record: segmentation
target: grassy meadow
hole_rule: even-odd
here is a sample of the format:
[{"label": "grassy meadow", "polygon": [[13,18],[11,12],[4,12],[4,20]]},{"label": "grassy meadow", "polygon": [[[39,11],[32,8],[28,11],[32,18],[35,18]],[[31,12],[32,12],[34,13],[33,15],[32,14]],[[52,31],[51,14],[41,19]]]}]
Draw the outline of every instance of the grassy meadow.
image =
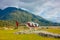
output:
[{"label": "grassy meadow", "polygon": [[[25,29],[21,27],[20,28],[15,30],[11,30],[7,29],[7,30],[0,29],[0,40],[60,40],[60,38],[56,38],[48,37],[44,37],[37,34],[20,34],[18,35],[13,33],[18,31],[21,30],[26,30],[27,29],[28,31],[28,28]],[[60,34],[60,29],[58,28],[49,28],[47,29],[41,29],[39,30],[44,30],[50,32],[56,33]]]}]

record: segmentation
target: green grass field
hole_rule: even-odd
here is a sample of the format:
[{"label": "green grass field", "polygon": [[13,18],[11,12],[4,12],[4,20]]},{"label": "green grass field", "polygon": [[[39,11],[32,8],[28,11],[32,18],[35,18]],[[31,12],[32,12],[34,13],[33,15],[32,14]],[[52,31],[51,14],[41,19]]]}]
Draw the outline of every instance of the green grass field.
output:
[{"label": "green grass field", "polygon": [[[44,37],[37,34],[20,34],[18,35],[13,33],[19,30],[0,30],[0,40],[60,40],[60,39],[56,38],[48,37]],[[44,30],[55,33],[55,32],[60,34],[60,29],[55,29],[57,30],[53,29],[44,29]]]}]

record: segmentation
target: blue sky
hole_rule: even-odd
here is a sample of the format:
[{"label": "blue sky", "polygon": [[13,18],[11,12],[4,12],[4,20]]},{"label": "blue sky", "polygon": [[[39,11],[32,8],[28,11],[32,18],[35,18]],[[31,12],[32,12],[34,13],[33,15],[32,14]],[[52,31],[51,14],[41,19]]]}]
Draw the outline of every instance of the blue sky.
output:
[{"label": "blue sky", "polygon": [[27,10],[33,13],[33,14],[41,16],[46,19],[54,22],[60,22],[60,0],[0,0],[0,9],[3,9],[7,7],[12,7],[21,8],[25,10]]}]

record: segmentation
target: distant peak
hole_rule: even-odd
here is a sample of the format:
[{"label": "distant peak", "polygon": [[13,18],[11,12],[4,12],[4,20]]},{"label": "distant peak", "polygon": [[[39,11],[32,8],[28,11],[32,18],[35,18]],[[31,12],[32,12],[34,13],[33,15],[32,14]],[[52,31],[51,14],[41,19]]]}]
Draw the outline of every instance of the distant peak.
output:
[{"label": "distant peak", "polygon": [[1,12],[3,10],[1,9],[0,9]]},{"label": "distant peak", "polygon": [[18,9],[15,7],[8,7],[3,10],[8,9]]}]

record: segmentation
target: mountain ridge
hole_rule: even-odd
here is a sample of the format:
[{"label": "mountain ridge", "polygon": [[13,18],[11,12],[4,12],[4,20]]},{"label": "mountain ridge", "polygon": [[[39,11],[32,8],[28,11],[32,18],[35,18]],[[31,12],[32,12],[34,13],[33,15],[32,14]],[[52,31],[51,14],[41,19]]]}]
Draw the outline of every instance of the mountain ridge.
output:
[{"label": "mountain ridge", "polygon": [[16,22],[14,20],[18,21],[20,23],[25,23],[29,21],[37,22],[38,23],[43,26],[49,26],[47,25],[52,26],[52,25],[55,26],[59,26],[60,24],[56,23],[54,23],[43,18],[39,16],[33,14],[25,10],[18,8],[12,7],[8,7],[6,8],[0,12],[0,13],[3,17],[0,16],[1,17],[0,20],[8,20]]}]

